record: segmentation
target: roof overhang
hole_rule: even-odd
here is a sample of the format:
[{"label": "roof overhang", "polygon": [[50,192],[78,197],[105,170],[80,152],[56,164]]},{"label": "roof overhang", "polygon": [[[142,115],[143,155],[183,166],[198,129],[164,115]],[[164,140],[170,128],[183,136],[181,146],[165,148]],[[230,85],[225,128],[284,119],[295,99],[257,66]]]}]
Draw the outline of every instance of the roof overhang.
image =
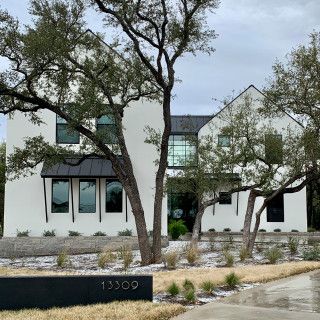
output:
[{"label": "roof overhang", "polygon": [[49,167],[44,163],[41,173],[41,178],[115,178],[116,176],[113,170],[112,165],[110,160],[98,158],[88,158],[83,160],[80,164],[76,165],[79,161],[79,158],[69,158],[65,161],[69,164],[63,163],[59,163]]}]

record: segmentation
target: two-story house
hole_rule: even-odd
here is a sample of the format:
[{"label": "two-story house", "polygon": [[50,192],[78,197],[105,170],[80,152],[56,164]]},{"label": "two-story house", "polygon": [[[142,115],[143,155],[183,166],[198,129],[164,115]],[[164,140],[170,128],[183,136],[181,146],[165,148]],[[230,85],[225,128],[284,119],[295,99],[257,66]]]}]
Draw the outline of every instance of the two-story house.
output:
[{"label": "two-story house", "polygon": [[[30,230],[30,236],[41,236],[45,230],[55,230],[58,236],[66,236],[70,230],[79,232],[84,235],[91,235],[98,231],[102,231],[111,236],[125,229],[131,229],[135,235],[135,223],[126,194],[114,173],[110,161],[92,158],[86,160],[76,167],[60,164],[50,168],[44,168],[39,164],[36,175],[6,182],[4,236],[9,237],[16,236],[17,231]],[[145,143],[146,134],[143,129],[147,126],[162,130],[162,110],[160,105],[139,100],[134,107],[125,109],[124,118],[125,136],[137,179],[143,206],[145,211],[148,230],[152,230],[154,189],[156,168],[154,162],[158,155],[153,145]],[[48,142],[63,145],[78,144],[81,138],[76,132],[72,134],[66,130],[66,124],[53,113],[44,110],[41,115],[44,123],[39,126],[33,126],[23,114],[17,113],[7,123],[7,154],[12,153],[14,146],[22,147],[24,137],[42,134]],[[200,138],[208,133],[213,123],[219,129],[219,117],[212,115],[205,116],[172,116],[172,133],[169,144],[168,171],[183,167],[187,157],[196,155],[196,147],[187,142],[186,135],[192,134]],[[285,194],[271,203],[262,218],[261,228],[272,231],[276,228],[286,231],[296,230],[307,231],[306,189],[294,194]],[[202,232],[213,228],[219,232],[228,227],[233,231],[242,230],[248,195],[248,191],[227,196],[215,206],[207,208],[202,220]],[[167,218],[180,218],[185,220],[190,230],[197,210],[197,202],[192,195],[170,192],[163,199],[162,235],[167,235]],[[250,86],[219,113],[226,112],[229,107],[234,107],[243,102],[245,94],[253,97],[256,102],[263,98],[262,93],[253,86]],[[289,125],[299,126],[289,115],[284,114],[272,123],[279,133]],[[112,131],[112,123],[106,116],[96,121],[97,129],[101,126]],[[219,136],[220,143],[227,143],[226,137]],[[191,126],[185,125],[186,121],[192,121]],[[261,203],[262,199],[258,199],[257,206]],[[217,130],[217,136],[221,133]]]}]

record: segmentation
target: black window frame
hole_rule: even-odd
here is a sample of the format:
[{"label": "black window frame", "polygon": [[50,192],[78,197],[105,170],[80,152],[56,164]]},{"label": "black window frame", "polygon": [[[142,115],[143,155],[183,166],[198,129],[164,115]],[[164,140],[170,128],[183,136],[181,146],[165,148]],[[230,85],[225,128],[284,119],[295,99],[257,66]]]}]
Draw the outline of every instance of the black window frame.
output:
[{"label": "black window frame", "polygon": [[[172,156],[170,153],[170,150],[168,150],[168,156],[167,161],[169,169],[170,168],[182,168],[186,166],[187,156],[187,147],[195,147],[194,159],[195,163],[194,166],[198,165],[197,164],[198,158],[197,146],[198,148],[197,142],[193,145],[189,144],[188,146],[187,143],[188,139],[185,137],[192,136],[198,141],[198,135],[193,133],[172,133],[174,134],[170,134],[168,145],[168,149],[173,148]],[[175,156],[174,149],[175,146],[178,147],[184,147],[184,156],[183,164],[179,163],[178,165],[174,165],[175,161],[175,158],[182,157],[179,155],[180,156]],[[175,145],[174,143],[175,142],[174,138],[175,136],[179,136],[180,137],[184,136],[184,146],[183,144],[179,145]],[[172,164],[170,164],[169,158],[172,158]],[[171,141],[173,141],[172,145]],[[181,160],[178,161],[181,162]],[[172,137],[173,139],[170,138]]]},{"label": "black window frame", "polygon": [[[70,183],[69,179],[61,178],[52,178],[51,183],[51,213],[55,213],[53,214],[60,213],[69,213],[70,207]],[[62,211],[64,212],[58,211],[54,211],[53,208],[53,198],[54,187],[53,189],[54,182],[59,182],[57,181],[66,182],[68,183],[68,207],[67,211]]]},{"label": "black window frame", "polygon": [[[97,212],[97,181],[96,179],[92,179],[88,178],[89,179],[84,178],[83,179],[79,179],[79,186],[78,203],[78,212],[82,214],[93,214]],[[95,210],[94,212],[88,212],[80,211],[80,204],[81,196],[80,198],[81,191],[81,187],[80,189],[81,183],[82,182],[94,182],[95,186],[95,195],[94,200],[95,198],[95,202],[94,206]]]},{"label": "black window frame", "polygon": [[[114,145],[118,144],[117,135],[116,124],[114,119],[112,119],[113,117],[113,115],[109,115],[105,114],[106,115],[101,115],[100,117],[96,118],[96,130],[97,134],[98,132],[103,130],[103,128],[106,129],[105,132],[109,132],[114,133],[114,137],[112,139],[110,135],[110,138],[114,141],[108,141],[109,136],[106,136],[104,142],[105,144]],[[108,117],[114,122],[110,123],[99,123],[99,121],[103,116]]]},{"label": "black window frame", "polygon": [[219,204],[222,205],[232,205],[232,194],[227,192],[219,192],[219,199],[220,197]]},{"label": "black window frame", "polygon": [[[105,212],[108,213],[123,213],[123,187],[119,180],[117,179],[106,179],[105,188]],[[107,207],[107,194],[108,188],[107,190],[108,184],[108,183],[117,182],[121,184],[121,211],[109,211]]]},{"label": "black window frame", "polygon": [[[64,127],[66,131],[67,132],[71,130],[72,131],[69,127],[68,129],[68,123],[62,118],[58,115],[56,115],[56,143],[58,144],[62,144],[75,145],[80,143],[80,134],[78,131],[74,130],[74,133],[77,134],[77,142],[71,142],[61,141],[61,139],[59,139],[59,136],[58,131],[59,133],[58,127]],[[59,122],[60,121],[62,122]]]},{"label": "black window frame", "polygon": [[[218,136],[218,146],[223,147],[221,148],[226,148],[231,146],[231,139],[230,135],[220,134]],[[227,137],[228,139],[228,145],[224,145],[222,144],[222,140],[220,139]]]},{"label": "black window frame", "polygon": [[[267,222],[285,223],[284,214],[284,194],[282,193],[278,195],[269,202],[267,206]],[[279,204],[282,206],[275,207],[275,204]]]}]

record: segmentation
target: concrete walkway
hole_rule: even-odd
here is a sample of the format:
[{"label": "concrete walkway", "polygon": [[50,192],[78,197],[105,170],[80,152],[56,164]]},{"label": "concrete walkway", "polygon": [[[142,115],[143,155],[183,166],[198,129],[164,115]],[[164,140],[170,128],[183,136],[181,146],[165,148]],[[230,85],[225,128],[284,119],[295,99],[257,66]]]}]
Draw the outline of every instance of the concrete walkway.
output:
[{"label": "concrete walkway", "polygon": [[239,293],[224,299],[219,302],[215,302],[196,308],[177,317],[173,320],[267,320],[320,320],[320,270],[276,281],[245,291]]}]

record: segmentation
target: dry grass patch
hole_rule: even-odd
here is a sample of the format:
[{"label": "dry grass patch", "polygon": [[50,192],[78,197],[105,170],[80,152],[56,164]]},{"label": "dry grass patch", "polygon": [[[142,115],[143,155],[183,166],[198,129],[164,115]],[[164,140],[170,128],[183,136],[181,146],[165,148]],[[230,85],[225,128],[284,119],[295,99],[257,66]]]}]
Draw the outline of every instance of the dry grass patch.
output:
[{"label": "dry grass patch", "polygon": [[0,267],[0,276],[30,276],[53,275],[66,275],[71,273],[65,272],[61,272],[53,271],[47,270],[49,271],[43,270],[37,270],[25,268],[16,268]]},{"label": "dry grass patch", "polygon": [[38,310],[6,311],[0,312],[0,319],[3,320],[81,320],[157,320],[166,320],[178,315],[186,311],[185,307],[178,304],[158,304],[150,302],[145,302],[142,301],[138,302],[115,302],[107,304],[101,304],[89,306],[84,306],[65,308],[56,308],[42,311]]},{"label": "dry grass patch", "polygon": [[266,282],[294,275],[318,269],[320,269],[320,262],[304,261],[298,262],[290,262],[274,265],[252,265],[229,268],[208,268],[206,269],[202,268],[177,270],[164,272],[158,272],[154,273],[154,292],[164,292],[169,285],[174,281],[180,286],[186,278],[191,279],[198,289],[200,288],[202,283],[209,280],[218,285],[223,284],[225,276],[231,272],[235,272],[239,276],[241,281],[245,283]]}]

